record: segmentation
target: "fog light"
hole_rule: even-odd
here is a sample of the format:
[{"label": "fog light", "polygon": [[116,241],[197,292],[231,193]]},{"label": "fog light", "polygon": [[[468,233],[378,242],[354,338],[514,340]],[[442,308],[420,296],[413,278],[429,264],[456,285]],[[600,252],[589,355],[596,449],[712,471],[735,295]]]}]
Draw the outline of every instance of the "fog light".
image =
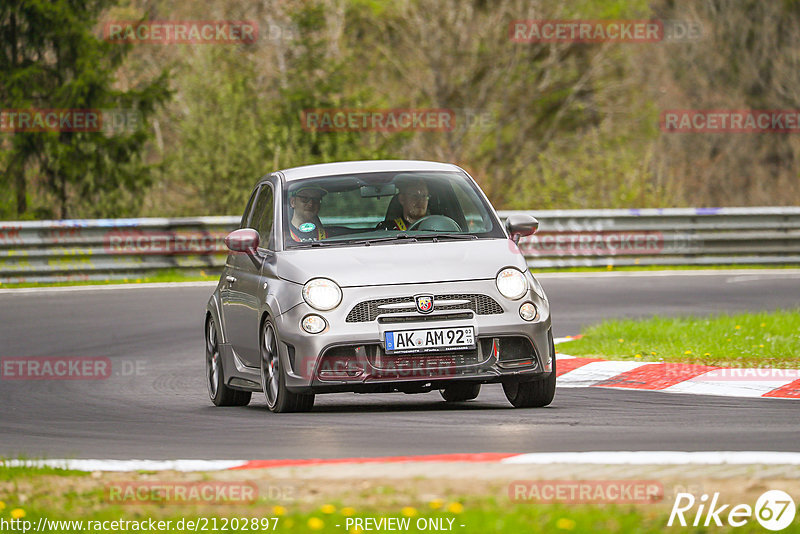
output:
[{"label": "fog light", "polygon": [[536,307],[533,303],[527,302],[522,304],[519,311],[520,315],[524,320],[528,321],[532,321],[538,319],[538,311]]},{"label": "fog light", "polygon": [[307,315],[302,321],[302,327],[305,332],[312,334],[316,334],[321,332],[327,327],[325,320],[321,317],[317,315]]}]

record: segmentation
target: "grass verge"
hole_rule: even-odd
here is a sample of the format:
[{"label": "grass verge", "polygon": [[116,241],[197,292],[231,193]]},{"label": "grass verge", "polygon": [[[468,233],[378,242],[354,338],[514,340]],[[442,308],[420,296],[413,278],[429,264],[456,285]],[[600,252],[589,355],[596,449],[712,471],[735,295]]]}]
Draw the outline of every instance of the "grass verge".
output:
[{"label": "grass verge", "polygon": [[655,317],[643,320],[610,320],[582,330],[582,338],[559,345],[559,351],[576,356],[588,356],[622,360],[679,362],[732,367],[757,367],[800,368],[800,309],[795,310],[700,317]]},{"label": "grass verge", "polygon": [[[178,532],[183,531],[241,531],[360,534],[368,530],[420,532],[442,531],[485,534],[493,532],[573,532],[654,533],[669,530],[677,532],[708,532],[707,527],[665,529],[673,500],[668,494],[661,502],[635,504],[549,504],[509,499],[507,480],[485,481],[475,480],[464,489],[464,479],[450,481],[461,486],[461,491],[444,490],[438,478],[394,480],[282,480],[297,484],[298,491],[287,499],[272,498],[264,489],[281,483],[268,472],[228,473],[94,473],[83,477],[56,476],[50,471],[24,470],[7,477],[0,466],[0,523],[7,521],[5,530],[22,531],[19,521],[28,521],[28,531],[35,531],[40,520],[73,522],[47,525],[53,532],[124,531]],[[164,487],[187,480],[210,484],[239,480],[257,484],[263,496],[245,504],[227,503],[212,499],[200,503],[152,502],[115,502],[110,489],[134,482]],[[166,528],[93,528],[89,522],[121,521],[163,521]],[[396,528],[358,528],[355,519],[375,521],[392,518]],[[712,528],[716,532],[763,532],[758,523],[751,519],[743,528]],[[796,521],[784,533],[800,533],[800,522]],[[742,502],[754,503],[752,495]],[[727,498],[740,499],[731,495],[726,491]],[[758,484],[772,484],[763,479]],[[10,522],[17,519],[17,529]],[[735,487],[743,486],[737,479]]]},{"label": "grass verge", "polygon": [[[195,281],[218,281],[221,271],[199,271],[189,272],[176,269],[155,271],[145,276],[135,276],[97,280],[78,280],[51,282],[0,283],[0,288],[10,288],[53,287],[119,284],[154,283],[165,283]],[[778,265],[745,264],[741,265],[676,266],[614,266],[610,265],[605,267],[559,267],[530,269],[534,273],[605,272],[646,272],[672,270],[686,271],[697,270],[726,270],[749,269],[761,270],[776,269],[800,269],[800,265]]]},{"label": "grass verge", "polygon": [[176,269],[170,269],[166,270],[158,270],[144,276],[135,276],[119,278],[111,278],[99,280],[78,280],[51,282],[0,283],[0,288],[5,289],[21,288],[46,287],[82,286],[95,285],[124,284],[157,283],[165,283],[199,281],[218,281],[220,272],[193,271],[183,271]]}]

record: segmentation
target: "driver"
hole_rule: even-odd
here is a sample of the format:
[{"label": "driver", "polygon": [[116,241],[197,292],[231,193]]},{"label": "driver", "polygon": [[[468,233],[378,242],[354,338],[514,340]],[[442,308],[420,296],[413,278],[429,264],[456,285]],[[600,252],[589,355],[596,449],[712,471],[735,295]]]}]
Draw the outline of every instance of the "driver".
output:
[{"label": "driver", "polygon": [[318,217],[321,205],[322,197],[328,194],[326,190],[317,186],[306,186],[293,191],[290,195],[289,203],[292,209],[292,215],[289,226],[289,231],[291,239],[297,242],[303,242],[326,239],[327,234]]},{"label": "driver", "polygon": [[418,180],[410,181],[398,184],[399,193],[397,198],[403,210],[402,216],[390,221],[382,221],[377,227],[377,229],[386,230],[399,230],[404,231],[421,219],[427,215],[428,207],[428,202],[430,197],[427,185],[422,179]]}]

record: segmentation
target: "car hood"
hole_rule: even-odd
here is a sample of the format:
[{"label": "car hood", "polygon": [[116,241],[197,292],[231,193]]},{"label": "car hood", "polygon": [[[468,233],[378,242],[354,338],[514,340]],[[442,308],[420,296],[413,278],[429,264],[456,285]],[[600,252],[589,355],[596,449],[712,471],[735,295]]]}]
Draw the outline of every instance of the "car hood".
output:
[{"label": "car hood", "polygon": [[526,270],[525,259],[512,241],[505,239],[480,239],[471,241],[415,242],[394,242],[364,246],[325,247],[281,252],[277,264],[277,275],[284,279],[302,284],[315,277],[324,277],[333,280],[342,287],[420,283],[485,279],[494,279],[501,268],[512,266]]}]

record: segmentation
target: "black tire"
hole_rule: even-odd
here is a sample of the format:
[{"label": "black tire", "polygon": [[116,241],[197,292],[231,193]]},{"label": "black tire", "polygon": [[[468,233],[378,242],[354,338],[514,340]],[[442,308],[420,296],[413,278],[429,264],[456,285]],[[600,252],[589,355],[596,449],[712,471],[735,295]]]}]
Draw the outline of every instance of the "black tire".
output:
[{"label": "black tire", "polygon": [[509,402],[516,408],[541,407],[548,406],[554,398],[556,386],[556,363],[554,350],[550,352],[553,358],[552,367],[552,372],[545,378],[529,382],[504,382],[503,385],[504,392]]},{"label": "black tire", "polygon": [[472,400],[478,397],[481,387],[480,383],[463,382],[449,385],[444,388],[439,390],[442,397],[446,402],[459,402]]},{"label": "black tire", "polygon": [[314,394],[299,394],[291,392],[285,386],[285,373],[282,366],[278,350],[278,340],[276,330],[271,321],[267,320],[263,324],[260,337],[261,357],[260,367],[261,371],[261,383],[268,407],[273,413],[307,412],[312,409],[315,398]]},{"label": "black tire", "polygon": [[238,390],[226,386],[222,359],[219,352],[218,333],[213,318],[208,317],[205,330],[206,360],[206,380],[209,396],[215,406],[246,406],[251,400],[251,392]]}]

